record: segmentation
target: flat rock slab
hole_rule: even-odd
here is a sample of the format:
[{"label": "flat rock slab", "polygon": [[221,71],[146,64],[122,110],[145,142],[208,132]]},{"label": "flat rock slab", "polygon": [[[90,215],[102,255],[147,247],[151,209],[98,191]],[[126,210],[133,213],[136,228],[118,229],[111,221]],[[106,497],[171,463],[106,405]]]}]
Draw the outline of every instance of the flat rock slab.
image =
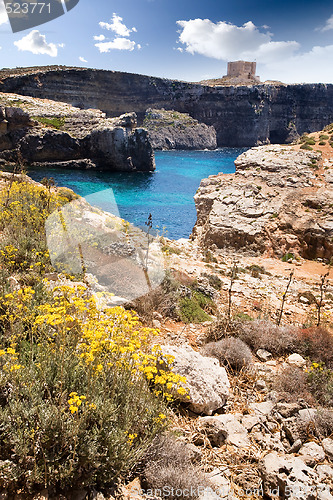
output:
[{"label": "flat rock slab", "polygon": [[246,447],[250,446],[247,430],[240,422],[239,418],[235,415],[231,414],[226,414],[209,417],[202,417],[199,421],[199,429],[207,434],[207,436],[213,446],[220,446],[224,443],[233,445],[237,447]]}]

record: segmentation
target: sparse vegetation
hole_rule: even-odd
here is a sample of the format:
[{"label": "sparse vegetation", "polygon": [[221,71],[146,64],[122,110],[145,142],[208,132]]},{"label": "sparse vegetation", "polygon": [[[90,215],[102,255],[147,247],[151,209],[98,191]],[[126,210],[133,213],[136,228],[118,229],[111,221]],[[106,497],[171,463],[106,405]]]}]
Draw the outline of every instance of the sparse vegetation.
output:
[{"label": "sparse vegetation", "polygon": [[[166,434],[155,439],[148,451],[145,458],[144,477],[148,489],[161,492],[161,497],[173,500],[178,499],[199,498],[199,493],[203,487],[210,487],[209,482],[199,468],[191,463],[191,457],[185,442],[178,441],[171,435]],[[185,494],[191,491],[191,495]]]},{"label": "sparse vegetation", "polygon": [[206,311],[211,312],[214,307],[212,299],[200,292],[194,291],[191,297],[184,297],[180,299],[179,306],[179,316],[182,321],[186,323],[198,323],[211,320],[212,319]]},{"label": "sparse vegetation", "polygon": [[319,404],[329,407],[333,407],[333,370],[327,368],[323,362],[317,363],[313,362],[308,372],[307,380],[312,394],[313,394]]},{"label": "sparse vegetation", "polygon": [[33,116],[32,119],[47,127],[53,128],[59,130],[61,130],[65,123],[66,118],[64,117],[54,117],[50,118],[38,116]]},{"label": "sparse vegetation", "polygon": [[161,249],[164,253],[169,254],[174,254],[179,255],[181,254],[181,250],[177,248],[175,248],[169,245],[163,245]]},{"label": "sparse vegetation", "polygon": [[216,275],[214,274],[202,273],[201,276],[207,278],[210,286],[211,286],[217,290],[218,290],[221,288],[222,282],[220,278]]},{"label": "sparse vegetation", "polygon": [[232,337],[227,337],[215,342],[211,342],[207,344],[201,349],[201,353],[206,356],[218,358],[220,365],[226,365],[234,369],[239,370],[249,365],[252,360],[252,354],[250,349],[243,341],[238,338]]},{"label": "sparse vegetation", "polygon": [[275,379],[273,385],[273,390],[277,391],[281,400],[284,400],[288,402],[296,402],[300,399],[304,399],[306,401],[311,405],[314,404],[314,399],[310,392],[310,389],[307,383],[307,377],[305,372],[301,369],[296,367],[288,366],[281,371]]},{"label": "sparse vegetation", "polygon": [[297,344],[297,328],[290,326],[278,326],[268,321],[262,320],[252,320],[254,321],[239,322],[235,328],[236,335],[256,352],[259,349],[264,349],[277,355],[287,354],[293,352]]}]

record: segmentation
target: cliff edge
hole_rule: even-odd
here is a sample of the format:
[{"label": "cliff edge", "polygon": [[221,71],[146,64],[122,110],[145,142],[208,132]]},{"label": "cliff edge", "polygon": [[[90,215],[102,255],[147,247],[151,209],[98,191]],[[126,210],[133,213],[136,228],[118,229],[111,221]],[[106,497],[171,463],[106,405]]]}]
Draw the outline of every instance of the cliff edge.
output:
[{"label": "cliff edge", "polygon": [[197,213],[197,221],[192,234],[204,247],[215,245],[219,248],[227,247],[273,256],[282,257],[287,254],[311,259],[318,258],[330,259],[333,252],[333,158],[323,160],[320,152],[297,150],[292,146],[262,146],[251,149],[240,155],[235,161],[236,173],[231,175],[219,174],[203,180],[195,197]]},{"label": "cliff edge", "polygon": [[154,149],[161,150],[179,149],[188,150],[216,149],[217,145],[216,131],[213,126],[209,126],[194,119],[188,114],[179,112],[172,110],[168,111],[164,109],[158,110],[149,108],[146,112],[143,124],[144,128],[148,130],[150,139]]},{"label": "cliff edge", "polygon": [[136,112],[139,125],[143,122],[147,108],[172,110],[188,114],[199,122],[216,128],[218,146],[239,147],[247,147],[270,143],[290,143],[305,132],[314,132],[333,122],[333,85],[319,84],[274,85],[212,86],[128,73],[111,71],[53,66],[49,67],[21,68],[0,71],[0,91],[65,102],[84,109],[89,108],[101,109],[109,118],[129,112]]},{"label": "cliff edge", "polygon": [[155,167],[153,150],[146,130],[137,127],[137,119],[135,113],[129,113],[113,119],[107,119],[101,110],[82,110],[67,104],[42,99],[2,93],[0,97],[0,161],[18,163],[34,167],[83,168],[94,168],[113,171],[153,171]]}]

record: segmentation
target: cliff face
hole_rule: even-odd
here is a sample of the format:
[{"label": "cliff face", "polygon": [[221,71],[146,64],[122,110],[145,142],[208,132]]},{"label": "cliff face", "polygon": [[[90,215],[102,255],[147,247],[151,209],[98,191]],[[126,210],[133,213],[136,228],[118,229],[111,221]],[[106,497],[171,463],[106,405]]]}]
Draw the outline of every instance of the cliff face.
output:
[{"label": "cliff face", "polygon": [[134,113],[120,116],[120,118],[106,119],[104,114],[98,110],[82,111],[67,104],[24,97],[13,94],[0,94],[0,160],[13,163],[22,162],[30,166],[47,167],[80,168],[95,168],[107,170],[136,171],[151,171],[155,169],[154,155],[147,131],[136,127],[136,117]]},{"label": "cliff face", "polygon": [[203,247],[215,245],[219,248],[231,248],[244,251],[251,251],[269,256],[281,257],[285,254],[290,253],[309,259],[318,258],[330,259],[333,253],[333,211],[332,207],[333,191],[332,161],[326,160],[322,165],[321,154],[314,152],[296,151],[290,146],[261,146],[245,152],[235,160],[236,173],[231,175],[218,174],[202,181],[195,197],[197,213],[197,221],[192,234]]},{"label": "cliff face", "polygon": [[250,146],[268,143],[290,143],[297,135],[321,129],[333,120],[333,85],[316,84],[296,85],[258,85],[234,87],[212,87],[134,74],[99,70],[49,67],[41,69],[37,68],[0,71],[0,87],[3,92],[13,92],[37,97],[63,101],[82,108],[97,108],[107,113],[110,117],[134,111],[138,114],[139,123],[142,123],[147,108],[165,109],[188,113],[195,119],[216,129],[218,146]]},{"label": "cliff face", "polygon": [[143,124],[144,128],[148,130],[150,139],[154,149],[162,150],[179,149],[188,150],[199,149],[216,149],[217,145],[216,134],[214,127],[199,122],[191,117],[187,114],[181,113],[175,111],[155,110],[149,108],[146,113]]}]

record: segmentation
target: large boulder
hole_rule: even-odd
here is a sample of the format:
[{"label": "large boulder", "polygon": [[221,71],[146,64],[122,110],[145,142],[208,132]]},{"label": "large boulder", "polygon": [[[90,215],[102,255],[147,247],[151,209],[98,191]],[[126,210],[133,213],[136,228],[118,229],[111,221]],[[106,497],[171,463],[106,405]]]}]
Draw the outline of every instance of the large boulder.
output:
[{"label": "large boulder", "polygon": [[147,130],[137,127],[137,118],[135,113],[128,113],[117,118],[109,119],[99,110],[91,110],[83,111],[67,104],[13,95],[7,95],[3,98],[11,103],[15,98],[20,97],[21,107],[8,106],[0,107],[0,159],[13,162],[23,161],[27,165],[49,168],[61,166],[61,168],[96,168],[113,171],[153,171],[155,167],[154,154]]},{"label": "large boulder", "polygon": [[31,163],[35,162],[66,161],[80,158],[80,144],[78,140],[72,137],[66,132],[50,129],[33,129],[22,139],[19,145],[19,150],[23,158]]},{"label": "large boulder", "polygon": [[199,189],[194,198],[197,212],[197,221],[193,231],[193,237],[205,248],[215,245],[219,248],[228,247],[273,256],[282,257],[288,253],[307,258],[330,258],[333,251],[333,217],[331,207],[331,201],[333,197],[333,185],[317,172],[320,159],[320,153],[309,151],[297,151],[291,146],[278,146],[274,145],[253,148],[239,156],[235,162],[237,172],[233,175],[219,174],[202,180]]},{"label": "large boulder", "polygon": [[228,398],[230,385],[226,371],[219,363],[216,359],[205,357],[195,351],[189,346],[178,347],[169,345],[163,345],[162,350],[163,354],[169,355],[173,356],[172,371],[186,377],[186,383],[184,386],[187,390],[187,394],[176,396],[182,401],[188,403],[191,410],[196,413],[210,415],[216,410],[224,406]]},{"label": "large boulder", "polygon": [[240,422],[240,416],[232,414],[223,414],[221,415],[201,417],[198,423],[199,430],[206,434],[212,446],[220,446],[224,443],[232,445],[241,448],[250,446],[247,430]]},{"label": "large boulder", "polygon": [[311,468],[306,465],[300,458],[291,456],[281,455],[274,451],[267,454],[260,462],[259,467],[263,482],[264,494],[269,498],[287,498],[294,499],[299,498],[305,500],[312,500],[315,498],[325,498],[316,495],[326,490],[329,496],[329,484],[320,483],[317,473]]},{"label": "large boulder", "polygon": [[162,150],[179,149],[191,150],[194,149],[216,149],[217,145],[217,141],[215,128],[199,122],[186,113],[180,113],[173,110],[170,111],[163,109],[158,110],[154,109],[147,109],[144,121],[144,126],[148,131],[154,149]]}]

